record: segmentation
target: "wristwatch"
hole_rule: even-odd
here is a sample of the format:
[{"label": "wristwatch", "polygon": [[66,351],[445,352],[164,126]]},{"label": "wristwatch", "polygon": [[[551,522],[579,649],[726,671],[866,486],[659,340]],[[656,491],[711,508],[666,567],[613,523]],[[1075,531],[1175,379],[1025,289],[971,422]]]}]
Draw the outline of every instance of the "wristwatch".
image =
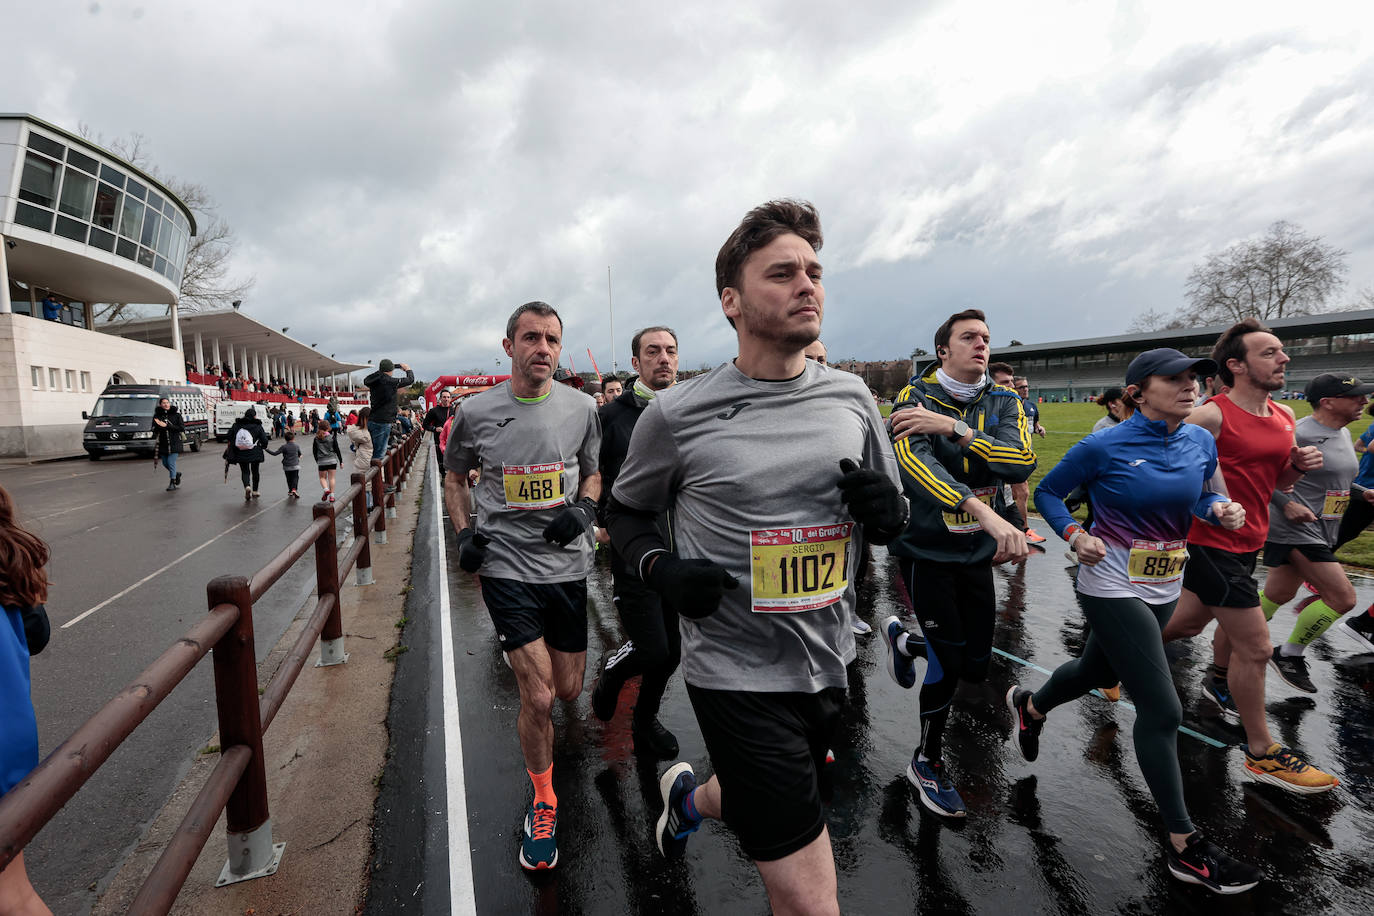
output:
[{"label": "wristwatch", "polygon": [[952,441],[956,442],[969,433],[970,428],[966,422],[961,419],[955,421],[953,432],[946,437]]}]

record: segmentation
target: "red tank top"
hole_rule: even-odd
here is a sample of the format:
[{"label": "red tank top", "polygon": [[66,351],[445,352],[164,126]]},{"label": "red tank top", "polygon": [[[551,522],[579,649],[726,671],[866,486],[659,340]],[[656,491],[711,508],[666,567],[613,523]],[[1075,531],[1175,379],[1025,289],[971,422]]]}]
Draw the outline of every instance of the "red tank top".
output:
[{"label": "red tank top", "polygon": [[1217,441],[1220,467],[1230,498],[1244,506],[1246,513],[1245,525],[1234,532],[1194,518],[1188,541],[1239,553],[1259,550],[1265,542],[1269,526],[1268,505],[1278,476],[1288,463],[1294,442],[1293,423],[1270,399],[1269,404],[1270,416],[1257,416],[1235,405],[1225,393],[1208,400],[1220,408],[1222,416],[1221,434]]}]

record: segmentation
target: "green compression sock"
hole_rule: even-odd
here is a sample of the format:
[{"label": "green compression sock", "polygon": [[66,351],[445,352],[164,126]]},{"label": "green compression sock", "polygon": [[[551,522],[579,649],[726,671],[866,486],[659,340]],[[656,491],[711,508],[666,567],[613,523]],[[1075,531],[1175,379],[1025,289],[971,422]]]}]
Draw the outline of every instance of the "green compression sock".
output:
[{"label": "green compression sock", "polygon": [[1275,613],[1281,605],[1270,600],[1262,590],[1259,594],[1261,607],[1266,621],[1272,620]]},{"label": "green compression sock", "polygon": [[1288,644],[1306,647],[1322,635],[1340,616],[1322,600],[1317,600],[1308,605],[1299,616],[1296,624],[1288,640]]}]

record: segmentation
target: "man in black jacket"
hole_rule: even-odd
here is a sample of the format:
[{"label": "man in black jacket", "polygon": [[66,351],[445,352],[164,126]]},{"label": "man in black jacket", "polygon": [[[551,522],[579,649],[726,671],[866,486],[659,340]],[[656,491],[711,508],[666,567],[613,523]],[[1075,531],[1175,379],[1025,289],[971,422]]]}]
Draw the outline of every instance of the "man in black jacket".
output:
[{"label": "man in black jacket", "polygon": [[[392,424],[397,420],[397,390],[414,384],[415,376],[407,364],[395,364],[391,359],[381,359],[378,371],[367,376],[363,381],[370,393],[371,412],[368,422],[368,431],[373,443],[373,456],[379,459],[385,459]],[[397,367],[406,373],[402,379],[391,378],[391,373]]]},{"label": "man in black jacket", "polygon": [[[622,557],[612,548],[611,561],[615,605],[629,640],[606,657],[599,681],[592,694],[593,712],[604,722],[614,716],[621,688],[630,676],[643,675],[633,717],[632,734],[636,752],[671,760],[678,754],[678,741],[656,718],[668,680],[679,665],[681,644],[677,612],[663,605],[658,595],[625,566]],[[639,377],[632,388],[600,408],[602,439],[599,464],[603,479],[601,511],[627,454],[635,423],[657,393],[675,384],[678,365],[677,338],[672,329],[660,326],[641,330],[632,339],[632,364]],[[669,512],[657,520],[665,542],[672,544]]]},{"label": "man in black jacket", "polygon": [[430,409],[426,414],[423,421],[423,429],[432,432],[435,452],[437,457],[441,481],[446,473],[441,438],[443,427],[452,413],[452,395],[450,391],[444,390],[439,395],[438,404]]}]

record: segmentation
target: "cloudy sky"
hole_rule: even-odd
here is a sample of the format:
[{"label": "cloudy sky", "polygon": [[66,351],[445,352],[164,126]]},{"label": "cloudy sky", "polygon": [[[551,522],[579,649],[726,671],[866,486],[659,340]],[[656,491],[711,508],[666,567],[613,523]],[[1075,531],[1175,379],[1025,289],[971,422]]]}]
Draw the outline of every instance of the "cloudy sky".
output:
[{"label": "cloudy sky", "polygon": [[[995,345],[1123,332],[1138,312],[1178,307],[1188,269],[1203,257],[1285,218],[1349,252],[1348,302],[1374,283],[1374,21],[1364,3],[1082,2],[697,2],[685,4],[369,0],[359,3],[174,0],[54,0],[6,6],[6,108],[111,139],[139,132],[160,172],[204,184],[239,237],[234,273],[256,279],[244,310],[342,358],[407,360],[420,376],[497,366],[505,318],[519,302],[544,298],[564,314],[566,364],[626,367],[633,329],[663,322],[678,328],[684,367],[721,362],[734,354],[733,334],[719,312],[712,271],[716,250],[747,209],[774,196],[809,198],[823,214],[827,301],[824,336],[834,357],[896,358],[930,345],[934,327],[950,312],[975,305],[988,311]],[[608,305],[608,266],[618,352],[613,354]]]}]

